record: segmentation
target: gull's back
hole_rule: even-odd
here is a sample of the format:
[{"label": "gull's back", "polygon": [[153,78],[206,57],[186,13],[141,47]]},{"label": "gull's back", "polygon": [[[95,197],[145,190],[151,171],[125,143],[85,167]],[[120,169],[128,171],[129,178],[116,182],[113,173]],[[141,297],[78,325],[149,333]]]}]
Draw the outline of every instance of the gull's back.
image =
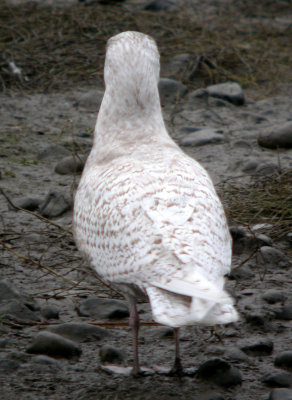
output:
[{"label": "gull's back", "polygon": [[228,295],[224,290],[224,275],[230,271],[231,259],[231,240],[223,208],[208,174],[200,164],[183,153],[167,134],[162,116],[158,91],[159,67],[159,55],[155,42],[148,36],[135,32],[126,32],[112,38],[108,43],[105,66],[105,79],[106,89],[96,124],[93,147],[88,159],[76,194],[74,212],[74,232],[77,245],[99,275],[107,281],[117,286],[129,297],[144,293],[149,297],[154,318],[157,322],[176,327],[183,325],[225,323],[237,320],[237,314]]}]

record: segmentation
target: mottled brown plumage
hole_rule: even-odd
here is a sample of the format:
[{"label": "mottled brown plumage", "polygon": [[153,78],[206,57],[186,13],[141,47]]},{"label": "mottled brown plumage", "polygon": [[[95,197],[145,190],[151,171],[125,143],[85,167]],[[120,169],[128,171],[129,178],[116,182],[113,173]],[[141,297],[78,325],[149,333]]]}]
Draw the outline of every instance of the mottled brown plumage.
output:
[{"label": "mottled brown plumage", "polygon": [[[76,195],[74,211],[74,230],[77,246],[100,276],[120,289],[130,301],[132,328],[137,336],[136,297],[143,294],[149,298],[154,320],[176,328],[185,325],[201,324],[210,325],[232,322],[238,319],[230,297],[224,290],[224,275],[230,271],[231,259],[231,240],[223,208],[208,174],[200,164],[182,152],[169,136],[163,122],[158,91],[159,67],[159,54],[154,40],[148,36],[137,32],[123,32],[108,41],[104,73],[106,89],[95,127],[93,147],[86,163]],[[134,368],[138,369],[138,359]]]}]

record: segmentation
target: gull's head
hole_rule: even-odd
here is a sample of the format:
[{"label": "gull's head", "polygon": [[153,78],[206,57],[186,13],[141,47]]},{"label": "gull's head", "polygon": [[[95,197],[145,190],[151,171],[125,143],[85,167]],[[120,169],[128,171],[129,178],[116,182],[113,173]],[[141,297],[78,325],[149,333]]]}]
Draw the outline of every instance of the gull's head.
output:
[{"label": "gull's head", "polygon": [[104,76],[106,87],[113,85],[133,85],[137,87],[153,82],[157,86],[159,78],[160,65],[159,60],[159,53],[155,41],[149,36],[139,32],[130,31],[126,32],[123,32],[109,39],[107,43]]}]

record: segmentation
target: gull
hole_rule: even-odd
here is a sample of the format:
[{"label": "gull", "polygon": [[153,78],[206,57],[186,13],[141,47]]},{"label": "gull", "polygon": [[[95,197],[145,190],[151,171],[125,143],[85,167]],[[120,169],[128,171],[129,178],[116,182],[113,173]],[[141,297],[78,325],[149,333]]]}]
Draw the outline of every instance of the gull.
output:
[{"label": "gull", "polygon": [[173,373],[182,373],[179,349],[178,329],[183,326],[192,325],[212,326],[237,321],[238,315],[231,297],[224,289],[225,275],[231,271],[231,239],[223,207],[207,172],[199,163],[184,153],[169,136],[163,120],[158,89],[160,65],[157,45],[151,37],[139,32],[127,31],[114,36],[107,41],[104,71],[105,90],[96,123],[92,148],[85,165],[75,197],[73,222],[75,239],[78,249],[100,277],[114,287],[120,290],[128,301],[130,306],[129,324],[132,330],[134,359],[132,373],[136,375],[141,373],[138,355],[138,338],[139,320],[136,301],[143,296],[149,300],[153,319],[157,322],[174,328],[176,348]]}]

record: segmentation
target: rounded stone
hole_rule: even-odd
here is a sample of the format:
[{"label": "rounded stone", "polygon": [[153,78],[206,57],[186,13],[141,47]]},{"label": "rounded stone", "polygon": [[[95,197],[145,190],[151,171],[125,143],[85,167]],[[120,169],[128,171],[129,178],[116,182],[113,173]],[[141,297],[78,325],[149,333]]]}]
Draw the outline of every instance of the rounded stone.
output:
[{"label": "rounded stone", "polygon": [[105,346],[102,346],[99,353],[100,355],[101,362],[106,363],[111,363],[122,364],[125,358],[123,352],[116,348],[112,346],[108,345],[103,345]]},{"label": "rounded stone", "polygon": [[84,323],[75,323],[66,323],[54,326],[50,328],[50,331],[59,335],[61,335],[73,340],[78,341],[87,342],[94,341],[98,341],[106,337],[110,336],[110,332],[104,328]]},{"label": "rounded stone", "polygon": [[264,246],[260,248],[260,254],[261,256],[260,261],[264,266],[274,268],[282,268],[287,267],[291,265],[291,261],[289,259],[284,253],[279,250],[269,246]]},{"label": "rounded stone", "polygon": [[262,296],[263,300],[270,304],[273,304],[285,301],[286,297],[286,296],[283,292],[276,289],[269,289],[271,290],[267,290]]},{"label": "rounded stone", "polygon": [[33,340],[32,344],[28,346],[26,352],[33,354],[43,354],[54,357],[59,358],[66,358],[70,359],[79,357],[81,353],[80,347],[75,343],[70,340],[51,332],[45,331],[38,334]]},{"label": "rounded stone", "polygon": [[222,99],[230,102],[236,105],[243,105],[245,102],[243,91],[241,87],[238,83],[234,82],[225,82],[227,83],[222,83],[214,85],[208,86],[207,89],[209,96],[210,96]]},{"label": "rounded stone", "polygon": [[245,352],[246,354],[254,356],[266,356],[272,354],[273,350],[273,342],[267,339],[258,339],[260,340],[256,340],[252,343],[248,343],[240,345],[241,350]]},{"label": "rounded stone", "polygon": [[278,354],[275,359],[275,365],[281,368],[292,370],[292,351],[290,350],[287,351],[284,351]]},{"label": "rounded stone", "polygon": [[44,318],[49,319],[59,319],[59,312],[60,312],[58,308],[54,306],[47,305],[41,309],[41,314]]},{"label": "rounded stone", "polygon": [[277,311],[275,315],[276,318],[282,320],[292,320],[292,303],[288,303],[284,305],[281,310]]},{"label": "rounded stone", "polygon": [[129,310],[126,302],[118,300],[110,299],[92,298],[83,301],[78,308],[78,311],[81,316],[90,317],[97,319],[101,319],[105,318],[112,319],[117,319],[124,318],[129,316]]},{"label": "rounded stone", "polygon": [[269,373],[268,373],[262,378],[262,382],[266,384],[267,386],[278,387],[292,387],[292,374],[289,373],[284,371],[274,371]]},{"label": "rounded stone", "polygon": [[289,121],[281,126],[275,126],[271,129],[269,131],[265,131],[259,135],[258,140],[258,144],[263,147],[272,149],[281,148],[292,148],[292,122]]},{"label": "rounded stone", "polygon": [[62,192],[57,190],[50,190],[46,197],[42,203],[39,207],[39,211],[41,215],[47,218],[54,218],[60,216],[66,212],[72,209],[72,200],[67,193]]},{"label": "rounded stone", "polygon": [[55,172],[58,174],[62,175],[75,174],[81,173],[83,169],[85,162],[85,160],[78,157],[74,157],[70,156],[64,158],[56,164],[55,168]]},{"label": "rounded stone", "polygon": [[291,389],[277,388],[278,389],[273,389],[270,394],[268,400],[292,400],[292,391]]},{"label": "rounded stone", "polygon": [[229,387],[241,384],[242,380],[241,374],[240,374],[239,370],[234,367],[230,364],[224,360],[218,358],[214,358],[207,361],[200,365],[197,371],[197,375],[198,377],[215,383],[220,386],[225,387]]}]

